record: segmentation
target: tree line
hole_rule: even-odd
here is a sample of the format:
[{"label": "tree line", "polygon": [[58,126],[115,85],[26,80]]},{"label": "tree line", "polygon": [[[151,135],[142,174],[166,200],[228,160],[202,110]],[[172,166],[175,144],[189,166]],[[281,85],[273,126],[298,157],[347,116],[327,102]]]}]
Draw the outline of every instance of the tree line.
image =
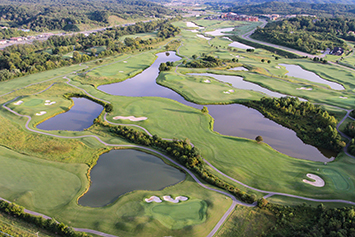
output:
[{"label": "tree line", "polygon": [[41,32],[51,30],[61,30],[67,28],[65,26],[85,24],[108,25],[110,16],[116,16],[125,19],[133,19],[145,17],[162,17],[166,15],[173,15],[173,11],[166,8],[158,4],[143,0],[138,1],[120,0],[113,1],[99,0],[92,1],[86,0],[59,0],[55,1],[47,0],[31,0],[27,1],[17,0],[2,0],[0,7],[0,21],[6,22],[13,27],[19,27],[33,30],[31,31]]},{"label": "tree line", "polygon": [[308,17],[296,17],[294,18],[286,19],[281,21],[277,21],[269,23],[263,28],[259,28],[253,33],[252,37],[256,39],[262,40],[296,49],[306,52],[314,54],[319,50],[325,50],[328,48],[332,49],[335,47],[340,47],[347,49],[348,47],[345,41],[341,39],[342,37],[347,39],[350,37],[348,33],[350,31],[355,31],[355,19],[337,18],[319,18],[319,19]]},{"label": "tree line", "polygon": [[355,236],[355,210],[353,207],[333,208],[325,208],[323,204],[320,204],[316,207],[308,206],[305,204],[294,206],[284,206],[270,203],[262,208],[271,212],[276,220],[276,224],[267,231],[264,236],[280,236],[289,237],[298,236],[302,237],[325,236],[343,237],[350,236]]},{"label": "tree line", "polygon": [[329,3],[329,1],[306,1],[308,2],[298,0],[293,2],[275,1],[266,2],[262,1],[257,4],[253,0],[253,5],[242,5],[238,4],[238,1],[229,4],[229,8],[222,7],[222,4],[210,4],[213,6],[220,9],[225,12],[233,12],[241,14],[253,15],[270,14],[279,14],[283,15],[300,14],[304,14],[315,15],[319,17],[348,17],[355,18],[355,6],[351,4],[346,0],[341,0],[333,1],[337,3]]},{"label": "tree line", "polygon": [[294,130],[297,134],[305,143],[337,152],[340,152],[342,148],[346,145],[344,141],[342,141],[341,137],[336,128],[337,120],[325,110],[321,109],[319,105],[315,105],[307,101],[302,103],[298,98],[288,97],[274,98],[264,97],[259,101],[252,101],[243,103],[246,105],[254,108],[261,112],[263,115],[277,122],[278,123]]},{"label": "tree line", "polygon": [[182,140],[173,139],[172,141],[164,140],[156,135],[150,136],[143,132],[139,131],[120,125],[112,125],[102,121],[97,118],[94,123],[108,128],[111,133],[126,139],[133,143],[145,146],[151,147],[164,153],[176,160],[182,165],[196,173],[201,178],[207,182],[220,188],[224,189],[234,195],[239,199],[247,203],[253,203],[257,201],[257,195],[246,193],[235,186],[228,183],[214,175],[207,169],[199,151],[196,147],[192,146],[188,139]]},{"label": "tree line", "polygon": [[30,214],[24,212],[24,207],[18,205],[14,203],[9,203],[5,201],[1,200],[0,201],[0,212],[2,212],[23,220],[25,221],[33,224],[40,228],[46,229],[46,230],[51,232],[52,233],[61,236],[78,237],[82,237],[91,236],[81,232],[77,232],[63,223],[59,223],[54,219],[45,219],[41,216],[37,216]]},{"label": "tree line", "polygon": [[[116,27],[110,28],[104,31],[93,33],[88,36],[81,34],[77,34],[69,36],[52,36],[46,41],[42,42],[36,41],[32,44],[14,45],[7,47],[2,51],[0,51],[0,81],[8,80],[13,78],[48,70],[70,65],[77,63],[84,62],[94,59],[126,52],[134,50],[148,50],[153,47],[150,46],[167,38],[172,37],[180,33],[180,29],[172,25],[169,20],[159,20],[145,23],[140,22],[133,25],[122,27]],[[144,40],[138,37],[134,38],[127,37],[123,42],[119,41],[121,36],[139,33],[152,32],[158,29],[158,37]],[[100,54],[96,55],[96,50],[91,48],[96,46],[106,46],[106,50],[102,51]],[[74,51],[72,57],[63,57],[63,54]],[[45,49],[50,49],[52,54],[48,53]],[[90,48],[91,53],[84,52]]]}]

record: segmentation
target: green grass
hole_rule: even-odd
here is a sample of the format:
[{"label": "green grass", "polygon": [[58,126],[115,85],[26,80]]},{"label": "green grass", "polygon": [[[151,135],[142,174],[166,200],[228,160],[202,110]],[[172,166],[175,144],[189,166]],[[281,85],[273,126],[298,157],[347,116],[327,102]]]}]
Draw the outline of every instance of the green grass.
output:
[{"label": "green grass", "polygon": [[202,200],[189,200],[187,201],[174,204],[174,203],[163,202],[161,203],[144,203],[143,205],[145,208],[147,213],[152,216],[165,226],[171,229],[181,229],[190,226],[198,224],[203,223],[206,219],[207,204]]},{"label": "green grass", "polygon": [[[13,217],[13,216],[2,213],[0,213],[0,231],[9,234],[13,236],[32,237],[38,236],[43,237],[54,236],[58,236],[47,231],[43,229],[41,229],[32,224],[30,224],[26,222]],[[6,236],[1,234],[0,234],[0,236]]]},{"label": "green grass", "polygon": [[265,209],[254,208],[246,207],[238,205],[235,209],[231,215],[217,234],[216,236],[221,237],[238,236],[242,237],[243,236],[260,236],[270,228],[274,226],[276,222],[275,217],[273,213]]},{"label": "green grass", "polygon": [[152,33],[140,33],[131,35],[127,35],[120,37],[120,41],[124,42],[125,38],[138,38],[136,37],[146,40],[150,38],[155,38],[157,37],[157,33],[155,32]]}]

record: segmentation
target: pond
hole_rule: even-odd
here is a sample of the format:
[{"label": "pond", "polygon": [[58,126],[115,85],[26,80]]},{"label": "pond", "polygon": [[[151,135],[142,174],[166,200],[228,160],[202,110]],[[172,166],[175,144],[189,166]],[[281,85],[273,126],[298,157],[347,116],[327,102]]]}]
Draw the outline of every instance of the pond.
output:
[{"label": "pond", "polygon": [[200,38],[202,38],[206,40],[210,40],[211,38],[206,37],[203,35],[199,34],[195,35]]},{"label": "pond", "polygon": [[212,77],[220,81],[224,82],[229,83],[234,87],[239,89],[250,90],[261,92],[272,97],[276,97],[278,98],[288,96],[286,95],[272,91],[260,86],[257,84],[246,81],[243,80],[243,77],[235,76],[222,75],[207,73],[190,73],[187,75],[198,76],[205,76]]},{"label": "pond", "polygon": [[74,105],[69,111],[57,115],[44,121],[36,126],[38,129],[47,130],[62,130],[77,131],[81,131],[89,127],[93,124],[93,120],[99,116],[103,109],[103,106],[88,99],[84,98],[70,98],[74,101]]},{"label": "pond", "polygon": [[222,29],[217,29],[213,31],[206,32],[204,33],[209,35],[216,36],[222,36],[227,34],[223,32],[229,32],[233,31],[234,28],[224,28]]},{"label": "pond", "polygon": [[[326,162],[330,161],[329,157],[333,157],[337,154],[327,151],[320,151],[315,147],[305,144],[298,138],[293,130],[284,127],[271,120],[266,118],[256,110],[248,108],[245,106],[237,104],[229,105],[207,105],[210,115],[215,119],[214,124],[214,131],[224,135],[228,135],[253,139],[260,134],[263,137],[265,142],[278,151],[290,156],[303,159]],[[171,89],[161,86],[156,83],[156,79],[159,74],[159,67],[160,63],[170,61],[177,61],[181,59],[174,52],[169,52],[168,56],[164,53],[157,53],[158,58],[152,65],[141,73],[132,78],[121,82],[108,85],[99,86],[98,89],[110,94],[116,95],[142,97],[147,96],[161,97],[175,100],[183,104],[199,109],[201,109],[203,106],[186,101],[183,97]],[[285,142],[286,138],[291,142]],[[210,75],[216,76],[215,73]]]},{"label": "pond", "polygon": [[314,82],[328,85],[331,88],[335,90],[344,90],[344,87],[340,84],[326,80],[322,78],[316,74],[312,72],[305,70],[301,67],[297,65],[281,64],[278,65],[283,66],[284,66],[288,72],[286,75],[303,79],[308,80],[312,82]]},{"label": "pond", "polygon": [[100,156],[100,157],[97,163],[90,172],[91,181],[91,185],[87,193],[86,193],[80,198],[78,202],[80,205],[93,207],[101,207],[109,204],[115,201],[120,196],[128,192],[136,190],[146,190],[157,191],[169,186],[176,184],[184,180],[186,175],[179,170],[167,164],[162,160],[156,156],[139,151],[130,149],[125,149],[121,150],[113,150]]},{"label": "pond", "polygon": [[242,49],[255,49],[255,48],[238,42],[233,42],[231,43],[227,46],[239,48]]},{"label": "pond", "polygon": [[205,27],[201,27],[192,22],[186,22],[186,26],[188,27],[195,28],[203,29]]}]

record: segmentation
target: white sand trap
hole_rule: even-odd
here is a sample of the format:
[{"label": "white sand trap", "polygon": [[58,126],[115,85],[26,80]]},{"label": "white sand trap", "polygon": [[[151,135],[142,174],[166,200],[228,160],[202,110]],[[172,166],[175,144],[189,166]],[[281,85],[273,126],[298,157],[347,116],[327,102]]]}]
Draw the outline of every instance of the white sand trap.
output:
[{"label": "white sand trap", "polygon": [[20,101],[15,102],[14,105],[19,105],[23,103],[24,102],[20,100]]},{"label": "white sand trap", "polygon": [[275,66],[275,68],[280,69],[280,66]]},{"label": "white sand trap", "polygon": [[194,33],[200,32],[197,30],[189,30]]},{"label": "white sand trap", "polygon": [[36,116],[40,116],[46,114],[48,112],[44,111],[42,111],[40,112],[35,114]]},{"label": "white sand trap", "polygon": [[312,88],[300,87],[302,88],[295,88],[298,90],[306,90],[310,91],[314,89]]},{"label": "white sand trap", "polygon": [[228,37],[222,37],[224,39],[228,39],[226,40],[233,41]]},{"label": "white sand trap", "polygon": [[303,182],[307,183],[316,187],[323,187],[325,184],[324,180],[318,176],[313,174],[308,173],[307,176],[309,178],[314,180],[316,181],[312,181],[314,182],[304,179],[303,178]]},{"label": "white sand trap", "polygon": [[45,105],[52,105],[56,103],[57,102],[54,101],[50,102],[46,102]]},{"label": "white sand trap", "polygon": [[148,118],[146,117],[137,117],[137,118],[133,116],[123,117],[125,116],[117,116],[112,118],[115,120],[119,120],[120,119],[125,120],[127,119],[131,121],[140,121],[145,120]]},{"label": "white sand trap", "polygon": [[348,97],[344,97],[340,96],[339,98],[344,99],[348,99]]},{"label": "white sand trap", "polygon": [[166,201],[174,203],[178,203],[180,201],[184,201],[188,200],[188,198],[183,196],[179,196],[174,199],[170,197],[172,196],[163,196],[163,199]]},{"label": "white sand trap", "polygon": [[125,71],[120,71],[118,72],[123,73]]},{"label": "white sand trap", "polygon": [[225,91],[222,93],[229,94],[231,93],[229,91]]},{"label": "white sand trap", "polygon": [[45,104],[46,103],[52,102],[49,100],[45,100]]},{"label": "white sand trap", "polygon": [[158,197],[156,196],[152,196],[149,198],[144,200],[148,203],[155,202],[160,203],[163,201]]},{"label": "white sand trap", "polygon": [[207,79],[202,82],[209,83],[210,83],[210,80]]},{"label": "white sand trap", "polygon": [[127,61],[123,61],[123,63],[127,63]]},{"label": "white sand trap", "polygon": [[231,92],[229,93],[233,93],[234,91],[235,90],[231,89],[227,91]]}]

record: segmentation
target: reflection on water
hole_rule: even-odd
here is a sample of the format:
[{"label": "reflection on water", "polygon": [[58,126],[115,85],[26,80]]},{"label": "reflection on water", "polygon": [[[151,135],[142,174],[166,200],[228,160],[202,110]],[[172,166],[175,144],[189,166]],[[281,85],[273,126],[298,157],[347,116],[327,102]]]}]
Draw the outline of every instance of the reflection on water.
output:
[{"label": "reflection on water", "polygon": [[250,90],[261,92],[272,97],[276,97],[278,98],[288,96],[283,94],[271,91],[265,88],[253,83],[246,81],[244,81],[242,77],[236,76],[221,75],[208,73],[190,73],[187,75],[200,76],[207,76],[212,77],[220,81],[226,82],[232,84],[232,86],[239,89]]},{"label": "reflection on water", "polygon": [[[214,130],[221,134],[233,136],[242,137],[253,139],[260,134],[263,137],[265,142],[278,151],[293,157],[323,162],[330,161],[327,157],[333,157],[337,154],[330,152],[324,152],[325,156],[315,147],[305,144],[298,138],[293,130],[284,127],[266,118],[255,109],[248,108],[242,105],[234,104],[229,105],[207,105],[210,115],[215,119],[214,124]],[[169,57],[164,53],[157,54],[158,58],[150,67],[134,77],[125,81],[108,85],[99,86],[98,89],[110,94],[126,96],[134,96],[138,97],[145,96],[151,96],[167,98],[175,100],[183,104],[199,109],[204,107],[187,101],[181,96],[172,90],[157,84],[156,79],[159,74],[158,68],[160,63],[170,61],[177,61],[181,58],[177,56],[171,51]]]},{"label": "reflection on water", "polygon": [[89,127],[93,124],[93,120],[102,112],[103,106],[85,98],[71,98],[74,102],[74,106],[68,111],[64,113],[59,114],[37,125],[37,128],[44,130],[64,130],[77,131],[81,131]]},{"label": "reflection on water", "polygon": [[281,64],[278,65],[286,67],[286,70],[289,71],[286,75],[299,78],[308,80],[314,82],[329,85],[330,87],[331,88],[335,90],[343,90],[344,88],[342,85],[337,83],[326,80],[320,77],[316,74],[312,72],[305,70],[301,67],[297,65]]},{"label": "reflection on water", "polygon": [[158,157],[139,151],[126,149],[128,150],[113,150],[100,156],[100,157],[97,163],[90,172],[91,182],[92,182],[88,192],[81,197],[78,202],[80,205],[94,207],[101,207],[113,202],[120,196],[128,192],[136,190],[160,190],[168,186],[173,185],[184,180],[185,178],[185,174],[172,166],[166,164]]}]

